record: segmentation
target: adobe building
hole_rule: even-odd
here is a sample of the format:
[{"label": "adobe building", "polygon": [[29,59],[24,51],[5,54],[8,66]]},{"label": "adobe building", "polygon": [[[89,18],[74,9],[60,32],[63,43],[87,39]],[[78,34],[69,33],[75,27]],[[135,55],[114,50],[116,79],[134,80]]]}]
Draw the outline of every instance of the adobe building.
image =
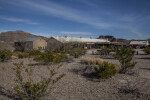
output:
[{"label": "adobe building", "polygon": [[48,39],[47,42],[47,50],[54,51],[61,48],[63,45],[63,43],[52,37]]},{"label": "adobe building", "polygon": [[47,45],[46,39],[45,41],[43,38],[39,37],[32,37],[34,38],[29,38],[25,39],[15,42],[15,47],[16,51],[23,51],[21,52],[25,51],[38,50],[40,50],[41,51],[46,49]]}]

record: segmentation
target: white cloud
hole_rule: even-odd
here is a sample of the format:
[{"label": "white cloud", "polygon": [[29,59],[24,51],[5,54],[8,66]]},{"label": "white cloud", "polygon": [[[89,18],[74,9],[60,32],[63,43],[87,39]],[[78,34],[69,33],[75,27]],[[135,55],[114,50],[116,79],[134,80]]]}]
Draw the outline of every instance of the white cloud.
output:
[{"label": "white cloud", "polygon": [[38,24],[38,23],[30,21],[31,20],[22,19],[18,18],[14,18],[10,17],[0,16],[0,19],[13,22],[21,22],[29,24]]}]

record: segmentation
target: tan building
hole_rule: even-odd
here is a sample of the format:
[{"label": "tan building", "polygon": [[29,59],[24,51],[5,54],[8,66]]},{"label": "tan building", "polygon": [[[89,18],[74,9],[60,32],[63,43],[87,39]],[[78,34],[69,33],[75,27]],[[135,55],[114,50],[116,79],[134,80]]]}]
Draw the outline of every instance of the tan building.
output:
[{"label": "tan building", "polygon": [[61,48],[63,45],[63,43],[59,41],[52,37],[48,39],[47,42],[47,50],[54,51]]},{"label": "tan building", "polygon": [[15,42],[15,45],[16,51],[25,51],[38,50],[45,50],[46,46],[47,48],[47,44],[46,40],[45,40],[40,37],[32,37],[34,38],[29,38],[25,39]]}]

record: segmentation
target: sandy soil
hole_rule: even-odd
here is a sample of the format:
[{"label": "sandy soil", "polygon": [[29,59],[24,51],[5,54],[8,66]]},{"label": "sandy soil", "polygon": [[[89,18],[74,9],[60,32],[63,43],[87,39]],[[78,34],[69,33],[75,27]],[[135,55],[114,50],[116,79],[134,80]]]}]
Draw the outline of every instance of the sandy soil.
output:
[{"label": "sandy soil", "polygon": [[[63,66],[59,68],[58,72],[60,73],[64,73],[67,75],[66,76],[62,78],[59,82],[55,84],[55,88],[50,95],[47,96],[42,99],[45,100],[150,100],[150,55],[144,55],[140,49],[139,55],[135,55],[133,60],[137,62],[137,63],[134,69],[128,74],[117,74],[113,77],[109,79],[103,80],[93,76],[91,75],[92,69],[91,71],[92,66],[88,66],[80,63],[80,58],[74,59],[74,58],[68,62],[64,62]],[[10,61],[3,63],[0,62],[0,100],[13,100],[15,97],[11,94],[15,91],[13,91],[13,87],[15,86],[15,81],[14,83],[15,75],[13,69],[12,71],[13,64],[11,63],[15,62],[19,62],[21,60],[10,60]],[[38,81],[40,75],[47,77],[48,77],[47,72],[48,74],[47,67],[43,65],[43,66],[39,67],[35,66],[34,77],[35,80]],[[110,56],[109,57],[96,55],[91,55],[89,50],[86,56],[91,57],[101,57],[103,60],[111,62],[119,65],[119,62]],[[23,60],[25,65],[27,65],[36,62],[31,61],[31,59],[21,59]],[[127,89],[132,90],[137,89],[134,91],[126,91]],[[135,73],[130,73],[133,72]]]}]

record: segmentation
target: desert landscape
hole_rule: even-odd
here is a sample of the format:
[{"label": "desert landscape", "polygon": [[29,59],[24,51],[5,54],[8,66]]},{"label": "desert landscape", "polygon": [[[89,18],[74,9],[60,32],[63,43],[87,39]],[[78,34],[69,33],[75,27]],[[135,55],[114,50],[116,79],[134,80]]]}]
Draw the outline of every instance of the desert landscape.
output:
[{"label": "desert landscape", "polygon": [[[93,70],[92,65],[86,65],[81,63],[81,59],[82,57],[77,58],[69,57],[67,61],[65,61],[57,71],[57,72],[61,73],[65,73],[66,75],[54,85],[55,89],[52,89],[51,93],[42,98],[42,99],[47,100],[96,100],[125,100],[129,99],[136,100],[149,100],[150,98],[150,70],[149,63],[150,55],[145,55],[143,51],[140,49],[138,49],[139,53],[139,55],[135,55],[133,60],[137,62],[137,63],[135,67],[127,74],[121,74],[117,73],[116,75],[111,78],[107,79],[101,79],[97,77],[92,74]],[[22,59],[18,59],[10,60],[6,62],[0,62],[0,69],[1,67],[0,74],[0,96],[1,100],[11,100],[16,98],[15,92],[13,89],[16,83],[15,84],[14,78],[15,80],[15,75],[14,70],[11,69],[14,67],[12,63],[17,62],[23,61],[25,66],[32,67],[34,67],[29,64],[33,64],[36,62],[31,59],[33,58],[24,58]],[[39,79],[40,75],[44,76],[48,78],[48,74],[47,67],[52,67],[49,65],[42,65],[39,67],[38,65],[34,65],[35,68],[33,78],[35,82],[40,80]],[[96,58],[100,58],[105,61],[111,62],[111,63],[119,65],[119,62],[111,56],[96,55],[92,55],[92,51],[95,51],[93,50],[88,50],[84,57]]]}]

